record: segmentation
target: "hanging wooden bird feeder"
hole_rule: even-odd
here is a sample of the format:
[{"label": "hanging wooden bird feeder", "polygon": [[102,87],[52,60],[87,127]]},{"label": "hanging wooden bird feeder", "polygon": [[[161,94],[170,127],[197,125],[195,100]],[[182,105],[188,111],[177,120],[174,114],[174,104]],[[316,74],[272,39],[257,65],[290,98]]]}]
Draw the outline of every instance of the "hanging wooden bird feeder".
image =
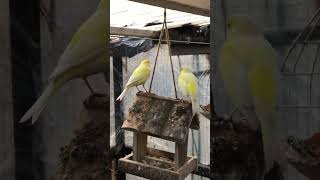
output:
[{"label": "hanging wooden bird feeder", "polygon": [[[197,162],[196,158],[187,156],[188,138],[189,128],[199,129],[198,119],[196,117],[192,118],[192,107],[190,102],[162,97],[152,94],[139,92],[133,105],[129,110],[129,114],[125,118],[122,128],[133,132],[133,153],[119,160],[119,166],[120,170],[135,175],[146,178],[154,179],[156,173],[157,175],[157,179],[183,179],[191,173],[197,166]],[[175,142],[175,154],[171,153],[149,148],[147,148],[147,135]]]},{"label": "hanging wooden bird feeder", "polygon": [[[166,21],[166,10],[164,10],[164,21],[159,40],[158,50],[148,93],[138,92],[133,106],[129,109],[129,113],[125,117],[122,129],[132,131],[133,133],[133,152],[125,157],[120,159],[118,164],[119,170],[131,174],[141,177],[152,179],[175,180],[185,179],[190,173],[196,169],[197,165],[197,158],[187,156],[189,128],[199,130],[199,121],[197,116],[193,116],[191,103],[177,98],[176,88],[171,55],[169,36]],[[158,96],[151,93],[152,82],[158,57],[161,41],[164,31],[166,32],[165,36],[169,47],[169,53],[174,87],[175,89],[175,99],[173,98]],[[175,153],[167,152],[147,147],[147,136],[151,136],[174,142],[175,144]]]}]

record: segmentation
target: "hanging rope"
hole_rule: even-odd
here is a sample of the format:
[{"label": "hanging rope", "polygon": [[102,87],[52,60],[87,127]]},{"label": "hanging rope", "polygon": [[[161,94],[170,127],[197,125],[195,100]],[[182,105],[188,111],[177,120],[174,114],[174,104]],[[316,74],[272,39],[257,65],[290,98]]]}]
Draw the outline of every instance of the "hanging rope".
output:
[{"label": "hanging rope", "polygon": [[158,45],[156,57],[155,62],[153,69],[151,80],[149,88],[149,93],[151,93],[151,92],[153,81],[155,70],[157,64],[159,52],[161,44],[163,34],[164,28],[164,24],[163,24],[160,34]]},{"label": "hanging rope", "polygon": [[158,45],[157,53],[152,75],[149,89],[149,93],[151,93],[151,90],[154,76],[155,70],[156,67],[159,54],[159,52],[162,40],[163,32],[164,30],[165,32],[165,36],[166,42],[168,46],[169,57],[170,59],[171,69],[173,81],[174,89],[175,93],[175,97],[177,100],[177,93],[175,79],[174,71],[173,66],[172,58],[171,45],[169,39],[170,39],[169,35],[168,26],[167,28],[166,13],[166,7],[164,10],[164,20],[160,35]]},{"label": "hanging rope", "polygon": [[169,39],[170,39],[169,34],[168,27],[167,29],[166,14],[166,8],[164,11],[164,23],[165,25],[166,39],[168,47],[169,55],[171,66],[172,75],[174,88],[175,92],[175,97],[177,100],[177,92],[176,88],[175,79],[173,65],[172,58],[171,45]]}]

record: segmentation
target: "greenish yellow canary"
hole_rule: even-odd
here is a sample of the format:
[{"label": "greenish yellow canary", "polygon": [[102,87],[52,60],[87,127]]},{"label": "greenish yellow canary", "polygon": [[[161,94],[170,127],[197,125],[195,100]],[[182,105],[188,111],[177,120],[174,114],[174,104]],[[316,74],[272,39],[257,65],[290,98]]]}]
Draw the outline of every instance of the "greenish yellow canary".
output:
[{"label": "greenish yellow canary", "polygon": [[106,72],[107,68],[107,48],[106,50],[107,36],[106,32],[108,12],[108,0],[101,0],[96,10],[80,27],[74,35],[67,47],[61,56],[55,69],[49,78],[49,84],[42,94],[35,103],[24,115],[19,122],[24,122],[32,117],[32,124],[36,121],[42,111],[46,106],[50,97],[62,87],[67,81],[77,78],[83,78],[91,91],[92,89],[87,82],[86,77],[94,74]]},{"label": "greenish yellow canary", "polygon": [[197,79],[196,77],[188,67],[182,67],[180,73],[180,75],[178,81],[179,86],[184,97],[188,97],[191,99],[193,115],[199,114],[198,113],[198,97],[197,99],[198,91],[198,84]]},{"label": "greenish yellow canary", "polygon": [[275,51],[250,18],[245,16],[234,16],[227,19],[227,38],[221,50],[219,62],[219,68],[225,85],[226,91],[232,102],[246,117],[252,129],[256,130],[260,129],[262,133],[266,168],[267,173],[273,166],[273,162],[276,161],[281,165],[282,161],[280,150],[280,134],[279,123],[277,117],[276,108],[278,97],[278,89],[279,73],[277,61],[277,55]]},{"label": "greenish yellow canary", "polygon": [[129,88],[134,87],[136,86],[138,88],[137,86],[142,85],[143,85],[143,88],[146,90],[144,86],[145,83],[149,78],[150,74],[150,69],[151,69],[150,65],[150,61],[148,60],[143,60],[139,63],[141,64],[134,70],[129,79],[122,93],[118,96],[116,100],[119,101],[121,101],[123,98],[125,94],[128,90]]}]

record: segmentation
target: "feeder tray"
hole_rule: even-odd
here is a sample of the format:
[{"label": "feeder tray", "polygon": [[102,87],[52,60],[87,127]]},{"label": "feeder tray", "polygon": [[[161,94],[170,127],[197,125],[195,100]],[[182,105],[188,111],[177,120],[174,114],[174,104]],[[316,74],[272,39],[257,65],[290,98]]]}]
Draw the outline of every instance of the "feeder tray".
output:
[{"label": "feeder tray", "polygon": [[175,154],[167,152],[154,149],[148,148],[147,153],[140,161],[135,161],[133,153],[130,154],[123,158],[119,160],[119,170],[127,173],[146,178],[150,179],[154,179],[165,180],[182,180],[186,178],[192,171],[196,169],[197,165],[197,160],[192,157],[188,157],[185,163],[180,168],[176,169],[175,168],[174,158]]},{"label": "feeder tray", "polygon": [[302,140],[294,137],[288,137],[287,140],[287,146],[288,148],[286,154],[287,159],[289,163],[301,173],[305,176],[309,178],[311,180],[318,180],[320,176],[320,133],[316,133],[318,134],[315,134],[310,138],[306,140]]},{"label": "feeder tray", "polygon": [[[170,180],[183,179],[189,175],[193,171],[197,168],[197,159],[192,157],[187,157],[188,139],[189,128],[199,129],[199,121],[197,117],[192,115],[192,106],[190,102],[165,97],[161,97],[154,94],[138,92],[133,106],[129,109],[129,113],[125,118],[122,128],[126,130],[133,131],[133,153],[123,158],[119,159],[119,170],[145,178],[154,179],[156,174],[158,180],[159,179]],[[175,154],[154,149],[147,148],[147,137],[148,135],[175,142]]]}]

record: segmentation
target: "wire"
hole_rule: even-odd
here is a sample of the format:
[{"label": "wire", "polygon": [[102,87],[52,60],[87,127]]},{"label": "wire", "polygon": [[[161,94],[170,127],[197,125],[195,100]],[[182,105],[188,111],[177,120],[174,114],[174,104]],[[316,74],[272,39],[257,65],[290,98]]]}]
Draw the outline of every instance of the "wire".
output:
[{"label": "wire", "polygon": [[151,92],[153,81],[155,70],[156,67],[159,54],[159,49],[160,51],[161,42],[160,44],[163,35],[164,25],[165,24],[163,24],[160,34],[158,46],[157,52],[156,56],[155,63],[153,70],[151,79],[149,89],[149,93],[151,93]]},{"label": "wire", "polygon": [[168,46],[170,62],[171,64],[171,69],[173,81],[174,88],[176,100],[177,98],[177,93],[175,81],[174,71],[173,67],[172,56],[169,38],[169,34],[167,26],[166,17],[166,8],[164,8],[164,19],[161,31],[160,36],[158,40],[159,41],[158,46],[156,57],[155,64],[153,70],[153,71],[149,88],[149,93],[151,93],[152,86],[153,82],[154,76],[155,71],[158,59],[159,53],[160,48],[163,34],[164,30],[165,32],[165,38]]},{"label": "wire", "polygon": [[166,7],[164,10],[164,21],[166,36],[167,46],[168,44],[169,56],[170,60],[171,68],[172,75],[174,88],[175,92],[175,97],[177,100],[178,96],[177,98],[177,93],[175,79],[174,71],[173,66],[172,58],[171,45],[169,39],[170,39],[169,35],[168,26],[167,28],[166,13]]}]

